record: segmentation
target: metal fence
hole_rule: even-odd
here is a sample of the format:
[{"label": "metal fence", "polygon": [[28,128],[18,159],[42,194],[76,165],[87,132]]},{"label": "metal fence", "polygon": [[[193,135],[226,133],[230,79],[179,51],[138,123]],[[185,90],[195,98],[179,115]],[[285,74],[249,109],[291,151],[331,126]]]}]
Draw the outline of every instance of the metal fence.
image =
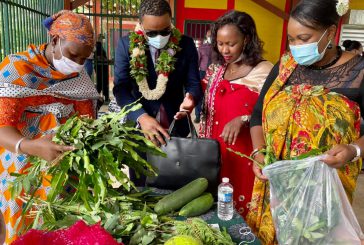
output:
[{"label": "metal fence", "polygon": [[138,21],[138,12],[140,4],[142,0],[91,0],[74,10],[75,12],[84,14],[89,17],[94,28],[96,40],[96,49],[94,53],[93,64],[94,72],[93,79],[96,83],[98,92],[102,92],[105,100],[109,100],[114,73],[114,63],[115,51],[119,40],[122,36],[127,35],[130,31],[134,29],[135,25]]},{"label": "metal fence", "polygon": [[[113,84],[115,52],[119,39],[124,36],[129,34],[129,32],[133,30],[138,22],[140,4],[143,0],[90,0],[76,9],[75,12],[84,14],[89,17],[94,28],[95,36],[97,40],[95,53],[93,61],[94,72],[93,79],[96,83],[98,91],[104,95],[105,100],[109,100],[109,96]],[[174,21],[175,5],[176,7],[175,0],[168,0],[172,9],[172,18]]]},{"label": "metal fence", "polygon": [[39,44],[47,42],[47,34],[46,30],[42,25],[42,20],[64,8],[64,0],[0,0],[0,59],[2,60],[7,55],[13,53],[20,52],[26,49],[29,44]]},{"label": "metal fence", "polygon": [[184,34],[185,34],[193,38],[197,47],[203,42],[207,31],[210,30],[212,22],[211,21],[191,20],[186,20],[185,23]]}]

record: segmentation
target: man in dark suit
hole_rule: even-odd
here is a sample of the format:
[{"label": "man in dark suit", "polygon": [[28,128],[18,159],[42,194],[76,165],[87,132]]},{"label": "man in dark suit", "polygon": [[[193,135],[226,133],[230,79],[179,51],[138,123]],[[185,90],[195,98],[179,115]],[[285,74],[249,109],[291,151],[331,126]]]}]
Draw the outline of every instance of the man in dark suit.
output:
[{"label": "man in dark suit", "polygon": [[[166,89],[163,95],[158,99],[146,99],[144,96],[141,100],[142,107],[139,111],[132,112],[128,115],[128,119],[134,121],[139,124],[141,128],[145,133],[145,137],[149,139],[156,145],[166,144],[165,139],[170,139],[166,129],[173,119],[181,119],[186,114],[179,111],[186,111],[190,113],[201,98],[202,93],[199,76],[198,61],[198,54],[193,40],[189,37],[182,35],[181,39],[178,46],[182,49],[175,54],[176,62],[174,65],[174,70],[168,76],[168,80]],[[145,55],[147,56],[147,80],[150,90],[155,89],[157,82],[157,77],[156,66],[158,55],[165,47],[172,35],[171,10],[167,0],[144,0],[140,6],[140,24],[146,43]],[[137,83],[130,74],[131,70],[130,66],[131,54],[129,50],[130,44],[130,36],[121,38],[116,51],[115,60],[115,76],[113,93],[119,106],[123,107],[137,100],[142,97]],[[182,120],[178,124],[177,133],[182,136],[186,136],[189,132],[187,121]]]}]

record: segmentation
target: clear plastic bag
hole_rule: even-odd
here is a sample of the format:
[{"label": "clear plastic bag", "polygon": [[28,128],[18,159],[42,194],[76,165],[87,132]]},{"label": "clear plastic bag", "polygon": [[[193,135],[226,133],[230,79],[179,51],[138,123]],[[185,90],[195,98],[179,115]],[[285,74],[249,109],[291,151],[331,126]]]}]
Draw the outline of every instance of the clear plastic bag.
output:
[{"label": "clear plastic bag", "polygon": [[357,219],[349,202],[342,184],[335,169],[329,167],[320,160],[324,156],[320,156],[299,160],[292,160],[280,161],[268,166],[263,169],[263,174],[268,177],[270,184],[270,201],[272,214],[279,244],[290,245],[304,245],[308,244],[323,245],[332,244],[355,245],[360,245],[364,237]]}]

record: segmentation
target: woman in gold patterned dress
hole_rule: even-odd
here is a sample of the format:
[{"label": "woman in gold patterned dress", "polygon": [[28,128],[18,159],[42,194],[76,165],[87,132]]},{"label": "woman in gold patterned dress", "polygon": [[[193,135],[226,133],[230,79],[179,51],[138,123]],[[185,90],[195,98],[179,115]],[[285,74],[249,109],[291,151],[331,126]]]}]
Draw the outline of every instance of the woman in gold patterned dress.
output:
[{"label": "woman in gold patterned dress", "polygon": [[[339,20],[345,6],[337,6],[335,0],[302,0],[292,12],[288,24],[288,38],[290,46],[290,51],[284,54],[269,75],[261,93],[251,119],[251,133],[254,149],[260,149],[266,147],[272,149],[272,155],[274,159],[283,160],[294,158],[315,149],[329,147],[328,155],[323,161],[330,166],[336,168],[348,197],[352,201],[358,175],[361,168],[361,161],[357,158],[362,156],[362,149],[364,149],[364,138],[360,136],[360,118],[363,114],[364,102],[364,61],[363,57],[346,52],[333,45]],[[269,187],[266,177],[262,175],[261,169],[255,164],[253,170],[256,176],[247,221],[263,244],[276,244],[274,225],[270,211],[269,198]],[[253,156],[257,162],[263,162],[265,156],[255,150]]]}]

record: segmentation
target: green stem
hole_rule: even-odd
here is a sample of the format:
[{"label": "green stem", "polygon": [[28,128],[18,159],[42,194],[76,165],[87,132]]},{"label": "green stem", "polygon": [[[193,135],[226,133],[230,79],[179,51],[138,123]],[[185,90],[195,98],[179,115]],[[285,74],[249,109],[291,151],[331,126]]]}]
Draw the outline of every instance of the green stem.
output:
[{"label": "green stem", "polygon": [[246,158],[250,160],[256,164],[256,166],[257,164],[259,168],[263,169],[265,166],[265,165],[257,161],[249,156],[247,156],[247,155],[240,152],[235,151],[230,148],[227,148],[227,150],[243,158]]}]

